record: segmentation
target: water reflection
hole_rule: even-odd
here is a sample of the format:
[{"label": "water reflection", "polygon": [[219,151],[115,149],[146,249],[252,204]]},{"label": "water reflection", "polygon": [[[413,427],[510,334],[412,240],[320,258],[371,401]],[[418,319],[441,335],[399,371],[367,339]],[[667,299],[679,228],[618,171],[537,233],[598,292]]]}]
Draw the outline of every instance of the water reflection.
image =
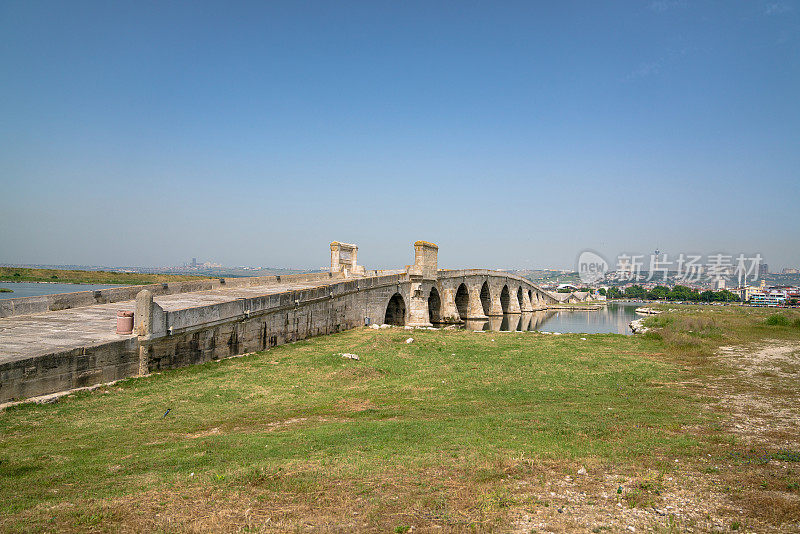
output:
[{"label": "water reflection", "polygon": [[506,315],[482,320],[471,319],[465,322],[464,328],[468,330],[483,331],[544,331],[566,333],[614,333],[630,335],[632,333],[628,325],[633,320],[637,318],[634,311],[638,304],[632,303],[611,303],[598,310],[575,309],[569,310],[547,310],[528,313]]}]

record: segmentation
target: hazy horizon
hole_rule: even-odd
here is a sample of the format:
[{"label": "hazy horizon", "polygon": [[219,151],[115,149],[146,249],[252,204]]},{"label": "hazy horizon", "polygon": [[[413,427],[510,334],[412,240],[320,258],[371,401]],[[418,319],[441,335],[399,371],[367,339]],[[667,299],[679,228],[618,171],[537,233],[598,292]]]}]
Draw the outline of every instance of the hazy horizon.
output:
[{"label": "hazy horizon", "polygon": [[440,245],[440,267],[572,268],[580,251],[593,248],[610,260],[620,253],[760,254],[773,271],[800,265],[800,4],[785,2],[701,2],[659,1],[543,4],[377,3],[194,3],[190,4],[7,2],[0,5],[0,184],[0,263],[157,267],[186,263],[193,257],[222,264],[316,269],[328,265],[330,240],[358,243],[360,263],[370,268],[398,268],[413,262],[412,242],[423,239]]}]

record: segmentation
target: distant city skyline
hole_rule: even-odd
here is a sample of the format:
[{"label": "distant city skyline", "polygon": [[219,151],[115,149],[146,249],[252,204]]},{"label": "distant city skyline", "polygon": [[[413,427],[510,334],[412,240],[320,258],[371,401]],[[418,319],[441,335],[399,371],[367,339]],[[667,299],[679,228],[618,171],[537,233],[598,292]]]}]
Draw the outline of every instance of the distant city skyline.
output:
[{"label": "distant city skyline", "polygon": [[725,2],[407,3],[197,2],[192,4],[5,2],[0,6],[0,186],[0,263],[153,266],[179,265],[196,256],[222,264],[315,269],[325,265],[331,240],[358,243],[360,263],[372,268],[397,268],[413,262],[412,242],[421,239],[439,243],[441,267],[573,268],[579,252],[590,248],[610,259],[621,253],[761,254],[773,271],[800,266],[800,8],[797,3],[774,1]]},{"label": "distant city skyline", "polygon": [[[96,270],[100,269],[123,270],[130,269],[146,271],[157,270],[169,271],[173,270],[187,271],[191,269],[204,270],[268,270],[305,271],[328,271],[330,266],[324,265],[313,267],[301,267],[289,265],[282,266],[268,265],[234,265],[217,263],[212,261],[196,261],[195,257],[190,261],[172,265],[131,265],[109,264],[62,264],[40,263],[16,263],[0,262],[0,267],[32,267],[43,268],[86,269]],[[561,267],[557,266],[530,268],[523,268],[496,266],[496,270],[519,272],[557,272],[574,274],[578,272],[574,266]],[[784,267],[777,269],[773,269],[763,262],[758,271],[759,277],[769,274],[775,275],[800,274],[800,268],[794,267]],[[723,277],[733,280],[738,276],[732,267]],[[626,268],[616,265],[611,268],[609,272],[626,272]],[[668,272],[671,276],[679,271],[674,267],[669,269]],[[646,274],[650,271],[646,263],[641,271]],[[368,268],[381,268],[373,265]],[[658,277],[663,271],[659,270]],[[699,271],[703,274],[703,268]],[[443,268],[450,268],[443,266],[439,266]]]}]

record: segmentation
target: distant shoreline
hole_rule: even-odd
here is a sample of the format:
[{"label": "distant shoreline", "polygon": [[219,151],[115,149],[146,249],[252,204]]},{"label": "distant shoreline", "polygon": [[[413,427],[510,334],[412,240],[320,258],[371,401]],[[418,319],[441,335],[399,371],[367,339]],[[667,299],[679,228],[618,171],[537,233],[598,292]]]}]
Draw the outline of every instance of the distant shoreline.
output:
[{"label": "distant shoreline", "polygon": [[69,284],[75,286],[123,286],[126,284],[100,284],[93,282],[51,282],[28,280],[0,280],[0,284]]},{"label": "distant shoreline", "polygon": [[[84,285],[109,285],[124,286],[127,284],[112,284],[89,282],[63,281],[34,281],[24,280],[20,281],[14,280],[0,280],[0,283],[19,284],[29,283],[36,284],[61,284]],[[137,285],[136,283],[131,285]]]},{"label": "distant shoreline", "polygon": [[5,283],[18,283],[81,284],[123,286],[133,286],[182,281],[199,280],[207,278],[203,276],[185,275],[173,275],[142,273],[124,273],[109,271],[89,271],[11,267],[0,267],[0,279]]}]

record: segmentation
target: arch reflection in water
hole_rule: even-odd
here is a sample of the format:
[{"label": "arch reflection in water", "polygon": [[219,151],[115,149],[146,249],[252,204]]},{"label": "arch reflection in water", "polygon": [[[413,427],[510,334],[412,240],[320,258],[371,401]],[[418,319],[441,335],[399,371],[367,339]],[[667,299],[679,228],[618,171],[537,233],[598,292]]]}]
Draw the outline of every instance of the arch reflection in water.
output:
[{"label": "arch reflection in water", "polygon": [[557,310],[555,314],[543,322],[537,329],[541,330],[566,333],[613,333],[631,335],[632,333],[628,325],[632,320],[636,319],[635,309],[640,305],[634,303],[620,302],[622,303],[610,303],[598,310]]},{"label": "arch reflection in water", "polygon": [[632,335],[628,324],[637,317],[634,311],[638,304],[632,303],[612,303],[598,310],[547,310],[528,313],[505,315],[501,317],[491,317],[487,320],[467,320],[464,326],[466,330],[487,331],[545,331],[565,333],[612,333]]}]

